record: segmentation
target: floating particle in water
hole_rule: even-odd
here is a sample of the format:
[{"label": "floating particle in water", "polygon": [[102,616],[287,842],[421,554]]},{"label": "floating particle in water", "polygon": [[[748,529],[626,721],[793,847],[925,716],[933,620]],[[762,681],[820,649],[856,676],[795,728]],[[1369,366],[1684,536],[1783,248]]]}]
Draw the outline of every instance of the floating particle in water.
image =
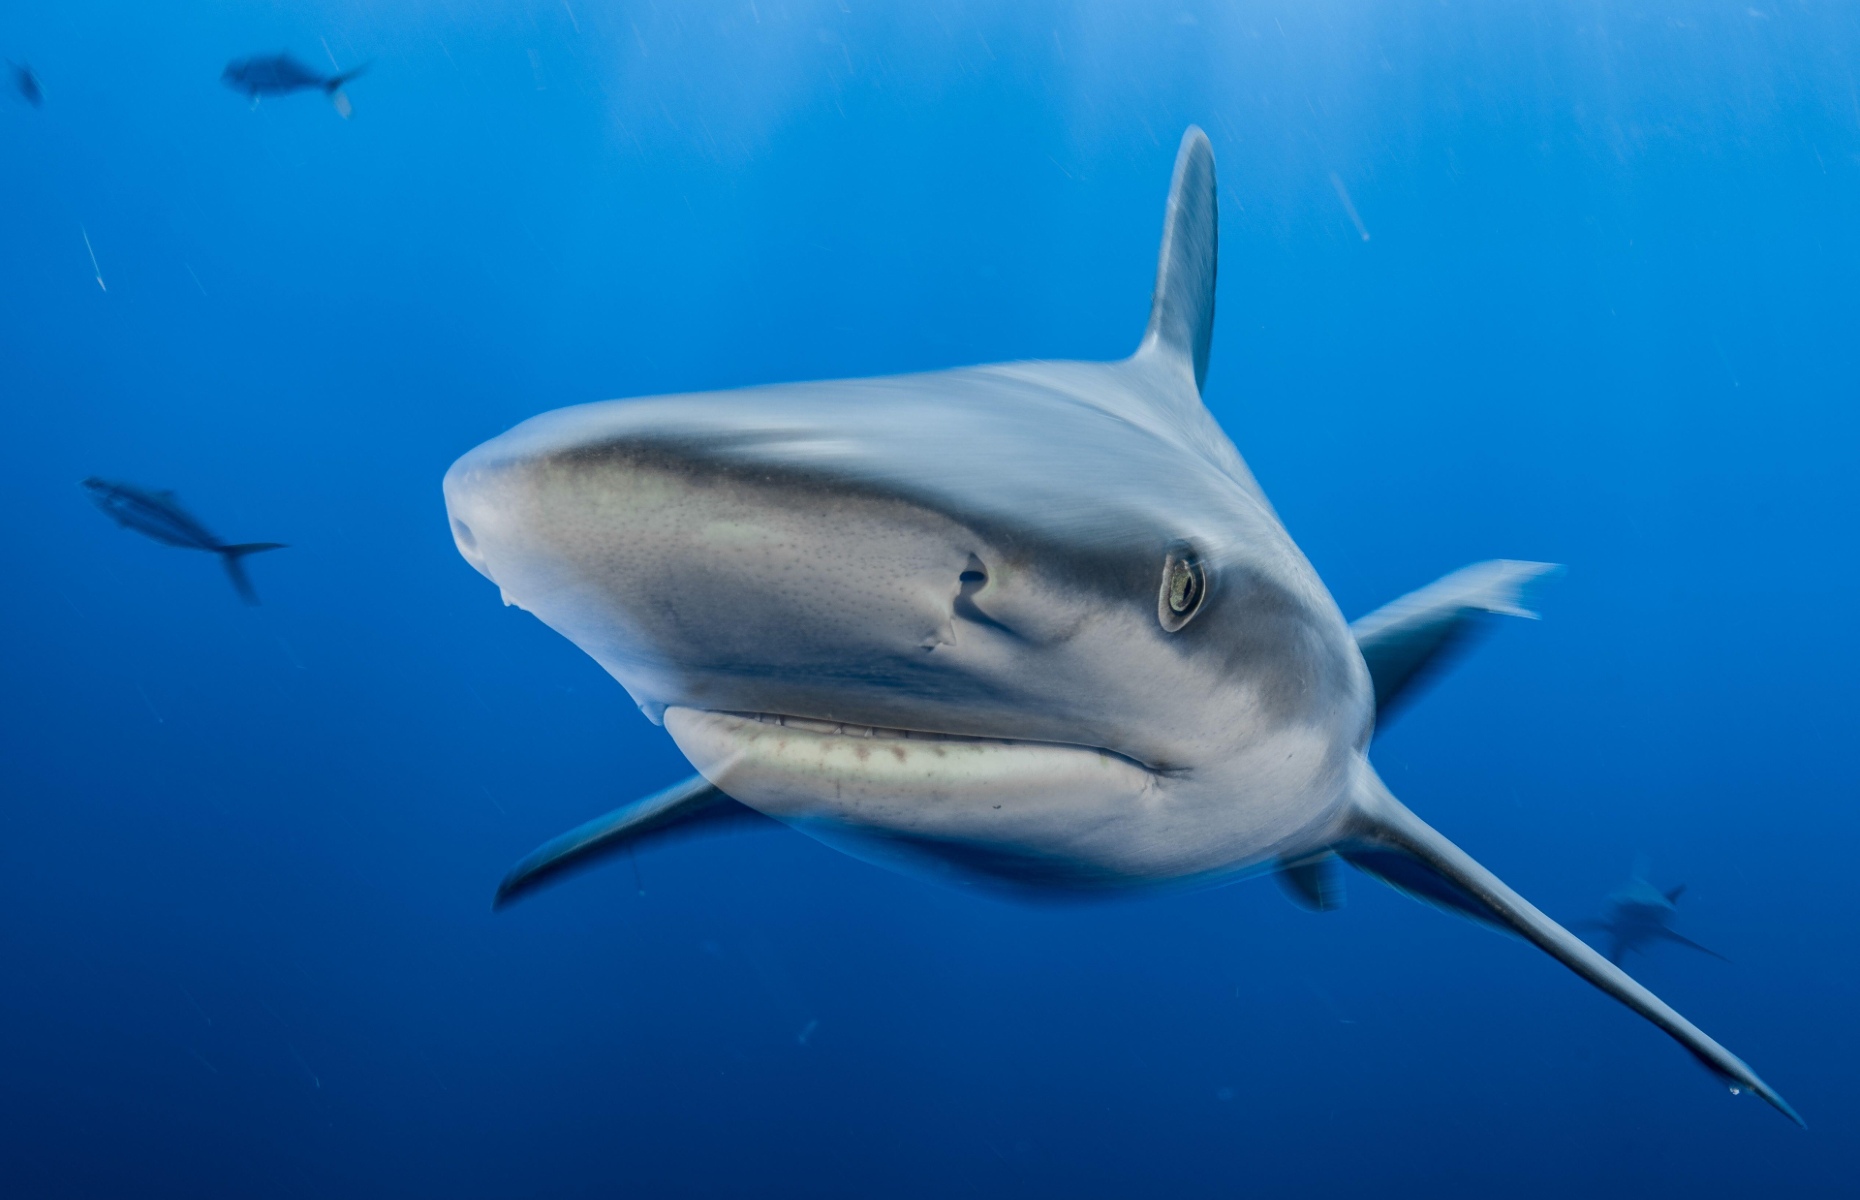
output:
[{"label": "floating particle in water", "polygon": [[291,1042],[287,1040],[286,1045],[291,1055],[310,1079],[315,1089],[321,1090],[321,1079],[309,1065]]},{"label": "floating particle in water", "polygon": [[80,231],[93,267],[94,278],[101,290],[107,292],[107,287],[103,279],[98,262],[86,230],[81,226]]},{"label": "floating particle in water", "polygon": [[1334,170],[1330,175],[1330,179],[1347,214],[1364,242],[1370,241],[1370,234],[1359,215],[1350,195],[1340,176]]}]

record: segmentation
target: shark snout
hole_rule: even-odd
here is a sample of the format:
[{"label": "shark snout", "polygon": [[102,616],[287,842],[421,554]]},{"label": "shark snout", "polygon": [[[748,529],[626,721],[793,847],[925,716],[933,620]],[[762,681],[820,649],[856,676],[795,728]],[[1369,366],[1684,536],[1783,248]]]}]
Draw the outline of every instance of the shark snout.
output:
[{"label": "shark snout", "polygon": [[450,531],[459,554],[479,573],[496,583],[479,530],[496,520],[496,490],[501,471],[484,464],[475,450],[458,460],[445,476],[443,488]]}]

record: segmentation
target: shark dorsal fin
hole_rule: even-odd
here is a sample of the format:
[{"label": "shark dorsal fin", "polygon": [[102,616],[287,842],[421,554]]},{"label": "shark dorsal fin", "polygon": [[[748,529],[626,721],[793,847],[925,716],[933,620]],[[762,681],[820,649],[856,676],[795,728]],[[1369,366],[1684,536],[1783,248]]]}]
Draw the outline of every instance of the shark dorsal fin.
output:
[{"label": "shark dorsal fin", "polygon": [[1218,222],[1215,169],[1210,141],[1201,129],[1192,125],[1185,133],[1178,152],[1168,201],[1149,322],[1138,356],[1169,356],[1191,371],[1198,391],[1205,381],[1214,318]]}]

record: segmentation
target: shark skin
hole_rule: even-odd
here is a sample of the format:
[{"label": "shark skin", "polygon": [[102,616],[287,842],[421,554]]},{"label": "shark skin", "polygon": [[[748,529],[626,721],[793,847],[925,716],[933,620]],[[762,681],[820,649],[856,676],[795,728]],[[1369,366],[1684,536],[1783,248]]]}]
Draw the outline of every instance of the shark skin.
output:
[{"label": "shark skin", "polygon": [[1751,1069],[1417,818],[1384,787],[1368,758],[1380,697],[1391,703],[1488,613],[1521,614],[1523,588],[1551,567],[1499,562],[1465,569],[1350,626],[1203,402],[1218,256],[1214,161],[1206,136],[1191,127],[1176,160],[1148,329],[1135,355],[1110,363],[1029,361],[896,377],[790,384],[579,405],[535,417],[463,455],[445,475],[444,494],[457,549],[504,594],[590,654],[674,740],[702,776],[556,838],[506,876],[499,901],[680,818],[719,824],[719,803],[752,810],[864,859],[936,878],[1046,895],[1200,886],[1276,871],[1295,898],[1321,909],[1341,900],[1327,875],[1341,859],[1420,898],[1524,937],[1664,1030],[1736,1091],[1748,1089],[1800,1120]]}]

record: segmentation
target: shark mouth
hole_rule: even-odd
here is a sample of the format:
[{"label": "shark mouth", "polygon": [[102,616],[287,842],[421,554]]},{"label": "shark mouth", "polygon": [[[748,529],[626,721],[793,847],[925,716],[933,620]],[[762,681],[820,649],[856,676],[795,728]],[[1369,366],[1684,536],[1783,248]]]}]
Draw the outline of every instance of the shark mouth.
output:
[{"label": "shark mouth", "polygon": [[895,837],[960,840],[1037,847],[1049,853],[1064,853],[1066,843],[1092,834],[1094,810],[1107,822],[1127,820],[1157,799],[1158,774],[1112,751],[1080,746],[924,732],[768,714],[752,714],[669,707],[663,721],[677,745],[708,780],[735,799],[770,816],[803,827],[818,825],[861,828]]}]

